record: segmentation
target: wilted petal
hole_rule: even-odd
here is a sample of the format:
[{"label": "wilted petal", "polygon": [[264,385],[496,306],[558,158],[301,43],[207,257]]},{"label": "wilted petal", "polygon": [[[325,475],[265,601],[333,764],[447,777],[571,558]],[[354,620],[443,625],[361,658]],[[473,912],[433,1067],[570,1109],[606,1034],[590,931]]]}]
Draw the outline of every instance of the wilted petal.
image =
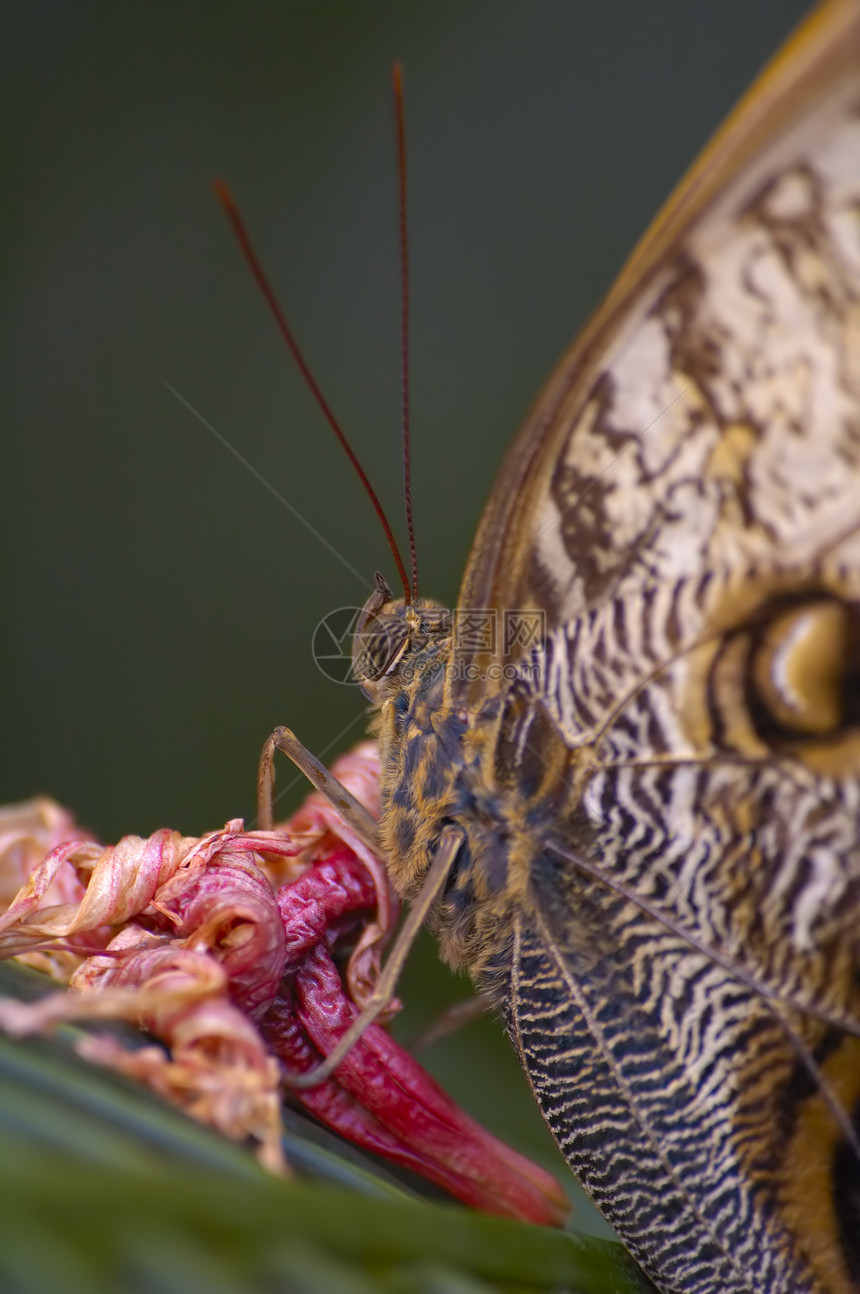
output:
[{"label": "wilted petal", "polygon": [[[21,887],[25,885],[31,873],[54,848],[66,841],[84,839],[87,834],[77,825],[69,811],[45,796],[0,808],[0,912],[5,910]],[[84,889],[71,866],[55,871],[52,883],[43,893],[44,901],[50,904],[80,902]]]},{"label": "wilted petal", "polygon": [[[54,849],[33,873],[0,920],[0,931],[5,931],[17,924],[26,925],[28,930],[48,938],[60,939],[105,925],[118,925],[134,916],[149,903],[159,888],[181,864],[192,843],[175,832],[164,829],[145,840],[135,836],[124,837],[116,846],[103,847],[91,841],[68,842]],[[73,909],[68,905],[42,910],[36,920],[33,916],[59,867],[71,864],[86,881],[86,890],[80,903]]]},{"label": "wilted petal", "polygon": [[262,1015],[273,1002],[284,969],[286,940],[284,924],[270,882],[249,855],[231,850],[218,855],[211,866],[174,896],[169,883],[159,895],[160,906],[171,913],[176,936],[195,949],[207,949],[218,959],[228,976],[232,999],[253,1017]]},{"label": "wilted petal", "polygon": [[[410,1169],[419,1174],[424,1174],[424,1157],[414,1152],[386,1127],[367,1106],[354,1096],[334,1076],[314,1087],[293,1092],[292,1097],[311,1115],[356,1146]],[[316,1067],[322,1058],[296,1017],[294,1003],[285,997],[279,997],[260,1025],[262,1033],[271,1051],[280,1061],[285,1074],[304,1073]]]},{"label": "wilted petal", "polygon": [[285,931],[285,968],[287,972],[298,967],[308,952],[323,940],[333,938],[345,917],[372,911],[376,901],[376,891],[373,879],[364,867],[356,864],[354,854],[342,848],[311,866],[293,885],[280,889],[277,899]]},{"label": "wilted petal", "polygon": [[90,1036],[79,1042],[78,1051],[87,1058],[141,1080],[200,1122],[210,1125],[236,1141],[251,1137],[258,1141],[260,1159],[271,1171],[282,1172],[286,1169],[282,1148],[278,1067],[245,1016],[227,1002],[212,1002],[186,1018],[171,1040],[169,1054],[155,1045],[127,1051],[115,1039],[104,1036]]}]

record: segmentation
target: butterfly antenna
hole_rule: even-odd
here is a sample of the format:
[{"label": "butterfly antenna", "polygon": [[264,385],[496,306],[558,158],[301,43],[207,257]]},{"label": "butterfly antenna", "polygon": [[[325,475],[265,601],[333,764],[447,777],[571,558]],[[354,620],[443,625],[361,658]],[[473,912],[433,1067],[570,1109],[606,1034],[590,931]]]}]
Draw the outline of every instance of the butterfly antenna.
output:
[{"label": "butterfly antenna", "polygon": [[213,182],[214,190],[227,215],[242,253],[302,376],[358,476],[378,516],[393,556],[404,591],[405,602],[409,603],[412,599],[411,588],[397,544],[382,505],[352,447],[341,429],[308,365],[282,310],[254,249],[244,222],[228,186],[219,178]]},{"label": "butterfly antenna", "polygon": [[399,202],[399,234],[401,265],[401,377],[404,496],[411,566],[412,596],[417,597],[418,577],[411,484],[411,455],[409,383],[409,270],[406,201],[407,195],[405,131],[401,64],[395,63],[393,69],[394,104],[397,140],[397,159]]}]

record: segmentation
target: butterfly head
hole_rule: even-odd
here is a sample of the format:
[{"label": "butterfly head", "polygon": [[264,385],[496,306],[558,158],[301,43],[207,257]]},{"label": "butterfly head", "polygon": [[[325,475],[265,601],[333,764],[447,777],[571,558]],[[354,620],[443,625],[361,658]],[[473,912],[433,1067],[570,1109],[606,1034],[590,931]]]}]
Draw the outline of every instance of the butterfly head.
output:
[{"label": "butterfly head", "polygon": [[450,640],[451,628],[451,613],[439,604],[427,599],[416,599],[407,604],[403,598],[395,598],[381,575],[377,573],[375,589],[365,604],[357,624],[353,642],[352,664],[354,677],[370,701],[378,705],[398,691],[423,669],[428,650],[434,656],[445,651]]}]

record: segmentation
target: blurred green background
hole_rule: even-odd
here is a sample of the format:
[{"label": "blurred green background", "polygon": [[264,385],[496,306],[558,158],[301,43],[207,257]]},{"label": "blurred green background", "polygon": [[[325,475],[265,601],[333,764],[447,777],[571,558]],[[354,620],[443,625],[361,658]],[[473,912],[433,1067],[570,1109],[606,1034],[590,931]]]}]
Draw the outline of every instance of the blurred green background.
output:
[{"label": "blurred green background", "polygon": [[[229,179],[311,364],[399,527],[400,523],[398,261],[390,64],[404,63],[409,164],[415,509],[423,592],[453,601],[482,505],[505,448],[552,365],[604,293],[656,208],[806,5],[785,0],[584,4],[570,0],[395,3],[99,3],[4,5],[0,44],[4,197],[0,218],[3,290],[0,389],[3,435],[3,800],[50,792],[106,840],[167,825],[195,834],[252,811],[259,746],[276,723],[285,721],[324,759],[352,745],[363,731],[361,697],[320,674],[309,653],[314,626],[333,608],[362,602],[376,566],[394,576],[370,506],[290,363],[209,190],[214,175]],[[479,1031],[443,1045],[437,1064],[487,1121],[525,1143],[537,1136],[524,1082],[482,1051]],[[366,579],[359,582],[162,384],[166,378]],[[427,947],[409,973],[407,997],[438,976]]]}]

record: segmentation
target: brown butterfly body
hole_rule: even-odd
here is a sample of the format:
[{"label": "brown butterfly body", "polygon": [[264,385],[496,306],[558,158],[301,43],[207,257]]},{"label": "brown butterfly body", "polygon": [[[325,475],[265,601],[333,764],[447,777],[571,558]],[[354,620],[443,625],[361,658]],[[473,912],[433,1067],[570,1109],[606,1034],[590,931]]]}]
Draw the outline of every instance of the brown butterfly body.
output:
[{"label": "brown butterfly body", "polygon": [[571,1166],[657,1286],[681,1294],[860,1290],[860,842],[860,7],[838,0],[816,15],[771,68],[667,208],[595,321],[557,370],[508,458],[486,511],[455,612],[389,602],[367,626],[364,684],[375,702],[383,768],[381,836],[396,887],[408,897],[419,890],[444,827],[459,829],[462,845],[432,920],[447,961],[467,968],[501,1008],[542,1110]]}]

